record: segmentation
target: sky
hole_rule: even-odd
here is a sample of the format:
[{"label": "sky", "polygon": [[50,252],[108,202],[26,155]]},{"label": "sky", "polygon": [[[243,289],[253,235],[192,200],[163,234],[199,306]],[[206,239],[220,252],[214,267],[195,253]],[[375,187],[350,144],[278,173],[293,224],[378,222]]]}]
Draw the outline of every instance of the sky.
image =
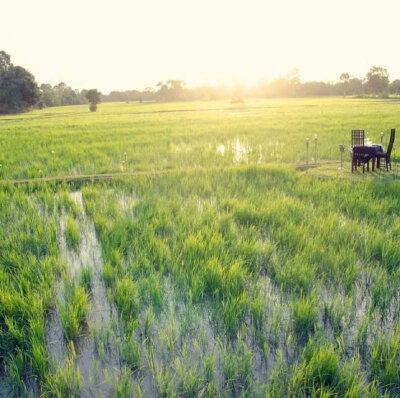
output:
[{"label": "sky", "polygon": [[276,77],[285,77],[297,69],[302,81],[314,80],[337,81],[342,71],[363,78],[372,65],[383,66],[388,69],[390,79],[400,78],[399,24],[400,0],[263,0],[109,0],[0,0],[0,48],[11,55],[13,63],[24,67],[33,73],[39,83],[57,84],[62,81],[74,88],[97,88],[106,93],[112,90],[143,89],[169,79],[182,79],[190,86],[210,84],[214,85],[253,84]]}]

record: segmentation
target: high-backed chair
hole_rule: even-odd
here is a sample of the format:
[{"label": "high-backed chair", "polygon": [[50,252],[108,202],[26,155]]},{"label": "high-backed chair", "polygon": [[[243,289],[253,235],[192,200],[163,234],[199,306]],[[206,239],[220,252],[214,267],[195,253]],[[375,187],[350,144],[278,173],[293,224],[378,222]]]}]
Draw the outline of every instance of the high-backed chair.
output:
[{"label": "high-backed chair", "polygon": [[364,130],[352,130],[352,138],[351,145],[352,147],[359,146],[364,146]]},{"label": "high-backed chair", "polygon": [[385,159],[386,169],[387,171],[391,170],[391,153],[393,148],[395,137],[395,129],[391,129],[391,132],[388,146],[386,152],[377,152],[375,156],[376,156],[379,165],[381,159]]},{"label": "high-backed chair", "polygon": [[350,150],[352,159],[352,171],[357,170],[357,167],[363,165],[363,173],[365,169],[365,164],[367,164],[367,170],[369,170],[369,163],[371,156],[363,151],[364,143],[364,130],[351,130],[351,146]]}]

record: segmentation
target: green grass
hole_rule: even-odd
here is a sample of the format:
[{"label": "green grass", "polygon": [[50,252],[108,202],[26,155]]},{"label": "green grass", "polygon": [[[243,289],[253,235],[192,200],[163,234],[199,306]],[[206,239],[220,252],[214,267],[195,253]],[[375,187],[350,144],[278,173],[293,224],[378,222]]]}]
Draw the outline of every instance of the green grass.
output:
[{"label": "green grass", "polygon": [[77,286],[73,281],[65,287],[66,291],[64,297],[64,301],[58,303],[60,314],[62,329],[66,340],[76,340],[81,332],[86,320],[86,311],[88,298],[84,287]]},{"label": "green grass", "polygon": [[[350,129],[355,128],[365,128],[372,140],[380,142],[380,131],[386,132],[386,141],[391,127],[398,126],[398,101],[366,99],[319,98],[315,99],[285,99],[250,101],[243,104],[232,104],[228,102],[205,102],[156,104],[122,103],[102,104],[96,113],[89,113],[87,105],[44,109],[21,115],[9,115],[0,117],[0,145],[2,149],[0,157],[0,178],[35,177],[110,172],[120,172],[126,155],[125,171],[197,167],[226,166],[238,163],[300,162],[305,160],[305,137],[311,137],[310,160],[314,153],[313,141],[315,133],[319,136],[318,155],[321,159],[339,159],[338,144],[350,144]],[[238,138],[246,153],[235,150]],[[216,150],[219,145],[225,145],[225,156]]]},{"label": "green grass", "polygon": [[[47,175],[119,171],[122,153],[127,152],[127,170],[182,169],[176,173],[70,186],[64,185],[1,186],[0,196],[0,376],[10,381],[15,396],[25,396],[36,379],[43,397],[79,395],[82,382],[75,352],[79,352],[82,335],[93,340],[97,361],[105,361],[112,350],[119,360],[114,381],[109,374],[114,396],[150,396],[149,389],[160,396],[316,397],[362,397],[397,396],[399,392],[399,287],[400,182],[388,176],[351,177],[349,173],[327,178],[296,171],[289,163],[304,160],[304,137],[319,134],[321,158],[336,159],[336,148],[353,127],[364,127],[376,142],[380,132],[398,124],[397,102],[351,99],[298,99],[249,102],[234,108],[229,103],[142,104],[103,104],[95,115],[80,107],[59,108],[0,118],[0,143],[7,153],[1,178]],[[69,350],[57,365],[50,360],[46,329],[52,316],[57,313]],[[90,325],[90,307],[95,298],[97,283],[104,283],[110,307],[118,316],[108,325]],[[63,230],[72,262],[79,255],[85,266],[76,276],[68,276],[75,268],[62,257]],[[102,270],[94,268],[93,243],[85,233],[94,227],[101,249]],[[77,189],[83,191],[84,215],[68,194]],[[234,144],[237,137],[246,144],[246,156],[238,160]],[[227,147],[224,157],[216,148],[223,143]]]},{"label": "green grass", "polygon": [[67,245],[71,248],[75,249],[78,247],[79,243],[79,230],[77,225],[73,217],[68,217],[65,228],[65,233]]}]

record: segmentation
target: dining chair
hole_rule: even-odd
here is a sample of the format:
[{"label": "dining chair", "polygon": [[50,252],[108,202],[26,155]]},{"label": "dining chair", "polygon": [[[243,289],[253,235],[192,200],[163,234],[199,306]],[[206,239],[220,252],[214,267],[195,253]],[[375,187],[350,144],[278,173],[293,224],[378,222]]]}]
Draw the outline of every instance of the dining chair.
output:
[{"label": "dining chair", "polygon": [[394,127],[391,131],[388,147],[386,152],[378,152],[376,153],[376,157],[378,161],[378,165],[379,164],[381,159],[385,159],[386,170],[388,171],[392,169],[391,164],[391,153],[393,148],[395,137],[395,131]]},{"label": "dining chair", "polygon": [[369,161],[372,157],[357,148],[364,147],[364,130],[351,130],[351,147],[350,149],[352,161],[352,172],[357,169],[358,166],[363,166],[363,173],[365,170],[365,164],[367,164],[367,171],[369,171]]},{"label": "dining chair", "polygon": [[352,138],[351,145],[352,147],[359,146],[364,146],[364,130],[352,130]]}]

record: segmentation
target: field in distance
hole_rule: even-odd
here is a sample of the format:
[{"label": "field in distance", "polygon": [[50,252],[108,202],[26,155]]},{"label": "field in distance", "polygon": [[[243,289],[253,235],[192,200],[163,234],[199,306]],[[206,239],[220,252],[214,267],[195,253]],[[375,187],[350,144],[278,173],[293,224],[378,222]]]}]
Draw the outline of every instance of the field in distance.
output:
[{"label": "field in distance", "polygon": [[320,99],[286,99],[251,101],[234,104],[228,102],[150,103],[108,103],[100,105],[97,113],[90,113],[86,106],[50,108],[20,115],[9,115],[0,117],[0,179],[23,178],[128,171],[204,167],[215,167],[239,164],[288,162],[293,163],[305,162],[305,137],[311,137],[310,160],[313,156],[314,134],[318,134],[318,159],[339,160],[339,143],[350,144],[350,129],[364,128],[373,142],[380,142],[380,132],[385,131],[387,140],[389,128],[398,126],[400,101],[330,98]]}]

